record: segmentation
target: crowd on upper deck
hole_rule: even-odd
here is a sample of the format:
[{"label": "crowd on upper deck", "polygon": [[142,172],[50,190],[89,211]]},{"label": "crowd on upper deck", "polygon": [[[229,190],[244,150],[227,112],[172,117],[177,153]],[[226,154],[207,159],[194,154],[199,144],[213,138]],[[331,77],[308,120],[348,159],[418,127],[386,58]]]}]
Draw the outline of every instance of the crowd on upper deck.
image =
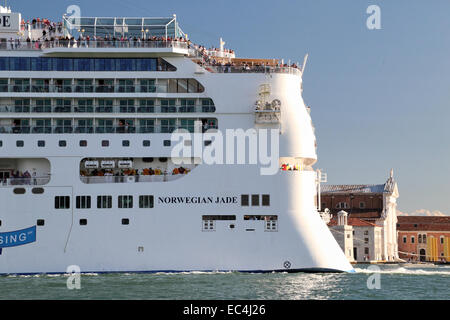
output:
[{"label": "crowd on upper deck", "polygon": [[272,67],[281,68],[289,67],[299,69],[295,63],[291,64],[277,63],[273,64],[255,63],[236,63],[231,58],[235,56],[234,50],[228,49],[221,49],[213,47],[208,49],[204,46],[195,44],[183,37],[165,37],[149,36],[142,34],[142,37],[121,35],[115,36],[84,36],[82,31],[78,37],[63,36],[63,26],[62,22],[55,23],[47,19],[36,18],[30,21],[21,20],[22,30],[35,29],[42,29],[42,36],[37,39],[32,39],[29,37],[25,40],[26,44],[21,43],[21,39],[10,40],[10,49],[16,49],[25,47],[29,49],[37,49],[57,47],[67,47],[71,48],[80,47],[109,47],[124,48],[129,47],[133,48],[146,47],[166,47],[175,46],[175,43],[183,43],[190,52],[191,55],[199,59],[198,65],[214,67],[217,72],[264,72]]}]

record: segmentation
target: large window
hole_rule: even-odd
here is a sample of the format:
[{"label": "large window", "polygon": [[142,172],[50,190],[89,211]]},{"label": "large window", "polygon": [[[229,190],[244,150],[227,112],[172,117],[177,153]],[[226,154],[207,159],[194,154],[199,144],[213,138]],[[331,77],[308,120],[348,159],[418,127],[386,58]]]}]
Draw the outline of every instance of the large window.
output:
[{"label": "large window", "polygon": [[77,196],[76,199],[76,208],[79,209],[87,209],[91,208],[91,197],[89,196]]},{"label": "large window", "polygon": [[98,196],[97,199],[97,208],[101,209],[112,208],[112,196],[108,196],[102,195],[104,196]]},{"label": "large window", "polygon": [[150,195],[142,195],[140,196],[139,197],[139,208],[153,208],[154,206],[154,196]]},{"label": "large window", "polygon": [[133,208],[133,196],[131,195],[122,195],[118,197],[118,208],[125,208],[123,209],[129,208]]},{"label": "large window", "polygon": [[176,71],[176,68],[160,58],[124,58],[120,59],[116,58],[66,58],[30,57],[0,57],[0,71]]},{"label": "large window", "polygon": [[69,209],[70,207],[70,197],[68,196],[55,196],[55,209]]}]

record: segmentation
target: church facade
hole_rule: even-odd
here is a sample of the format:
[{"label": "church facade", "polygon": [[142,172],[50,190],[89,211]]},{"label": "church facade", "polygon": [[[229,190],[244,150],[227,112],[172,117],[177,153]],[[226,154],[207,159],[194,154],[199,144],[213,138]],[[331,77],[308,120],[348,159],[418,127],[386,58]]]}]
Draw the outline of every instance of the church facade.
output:
[{"label": "church facade", "polygon": [[[344,210],[348,215],[348,221],[352,221],[349,225],[356,224],[357,229],[364,227],[369,228],[361,235],[361,239],[353,232],[354,252],[353,258],[357,261],[367,261],[362,259],[366,259],[377,262],[393,262],[399,260],[398,249],[397,222],[397,200],[399,196],[398,187],[393,175],[392,169],[390,176],[384,184],[372,185],[321,185],[320,209],[325,210],[331,214],[331,221],[327,224],[331,227],[338,225],[338,213]],[[369,253],[360,253],[358,241],[364,242],[362,252],[369,252]],[[367,235],[372,233],[372,229],[374,237],[367,237]],[[370,247],[372,247],[374,252],[370,252]],[[369,243],[367,243],[367,238],[369,238]]]}]

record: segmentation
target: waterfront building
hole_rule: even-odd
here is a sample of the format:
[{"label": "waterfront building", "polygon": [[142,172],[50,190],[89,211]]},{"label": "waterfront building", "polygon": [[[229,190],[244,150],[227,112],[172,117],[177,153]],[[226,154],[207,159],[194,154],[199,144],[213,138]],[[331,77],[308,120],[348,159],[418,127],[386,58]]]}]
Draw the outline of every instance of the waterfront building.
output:
[{"label": "waterfront building", "polygon": [[397,226],[398,231],[399,257],[407,261],[420,261],[443,262],[450,262],[450,217],[435,216],[399,216]]},{"label": "waterfront building", "polygon": [[[361,248],[363,248],[361,252],[356,249],[359,254],[354,258],[357,260],[362,257],[366,257],[371,260],[382,261],[397,261],[399,257],[397,252],[398,248],[397,241],[397,216],[396,212],[397,204],[397,200],[399,196],[398,187],[393,175],[392,169],[389,177],[384,184],[372,185],[321,185],[321,194],[320,201],[322,209],[328,209],[329,213],[333,216],[337,215],[339,211],[344,210],[348,213],[349,226],[353,218],[359,219],[364,222],[359,223],[358,228],[364,226],[369,229],[362,230],[362,234],[357,234],[363,239],[373,239],[373,248],[368,254],[364,253],[368,247],[362,244]],[[380,250],[376,243],[378,238],[377,233],[379,229],[380,234]],[[373,227],[374,226],[380,227],[378,229]]]}]

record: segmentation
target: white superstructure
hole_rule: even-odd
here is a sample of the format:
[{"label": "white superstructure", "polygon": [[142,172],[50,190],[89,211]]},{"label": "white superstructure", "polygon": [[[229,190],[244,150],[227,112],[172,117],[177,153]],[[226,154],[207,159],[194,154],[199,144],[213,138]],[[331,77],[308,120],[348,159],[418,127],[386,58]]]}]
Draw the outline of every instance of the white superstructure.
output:
[{"label": "white superstructure", "polygon": [[[296,66],[280,65],[277,60],[239,59],[232,50],[203,48],[187,40],[174,18],[81,18],[75,22],[64,16],[62,25],[46,21],[22,21],[18,39],[0,28],[0,273],[64,273],[69,265],[78,265],[82,272],[128,272],[237,270],[258,272],[277,271],[353,271],[351,266],[317,211],[317,174],[311,167],[317,160],[314,131],[309,113],[301,96],[302,70]],[[261,164],[206,164],[197,159],[191,164],[178,165],[173,155],[172,133],[178,127],[201,136],[204,150],[214,145],[207,133],[224,132],[229,129],[279,130],[279,156],[276,174],[261,175]],[[2,20],[11,12],[1,12]]]}]

